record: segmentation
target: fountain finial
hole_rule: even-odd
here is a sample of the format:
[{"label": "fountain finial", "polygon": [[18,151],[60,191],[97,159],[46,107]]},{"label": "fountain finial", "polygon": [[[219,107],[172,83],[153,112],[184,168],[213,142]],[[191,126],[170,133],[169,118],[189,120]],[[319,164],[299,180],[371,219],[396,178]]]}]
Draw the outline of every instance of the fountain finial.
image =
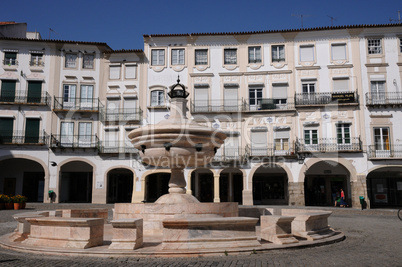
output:
[{"label": "fountain finial", "polygon": [[169,93],[168,94],[171,99],[178,98],[187,98],[189,94],[185,89],[185,87],[184,85],[180,83],[180,79],[178,74],[178,76],[177,83],[173,85],[170,87],[171,89]]}]

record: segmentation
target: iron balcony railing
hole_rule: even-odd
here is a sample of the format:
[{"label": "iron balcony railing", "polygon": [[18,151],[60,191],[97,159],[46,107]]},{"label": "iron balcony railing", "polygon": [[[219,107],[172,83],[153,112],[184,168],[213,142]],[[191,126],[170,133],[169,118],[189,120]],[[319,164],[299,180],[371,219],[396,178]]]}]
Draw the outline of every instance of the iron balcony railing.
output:
[{"label": "iron balcony railing", "polygon": [[54,97],[54,111],[73,111],[94,112],[99,112],[100,109],[103,108],[103,105],[98,98],[76,98],[58,97]]},{"label": "iron balcony railing", "polygon": [[388,145],[384,146],[376,145],[369,145],[368,148],[368,157],[370,160],[381,159],[402,159],[402,145]]},{"label": "iron balcony railing", "polygon": [[261,111],[280,110],[294,110],[295,106],[293,100],[289,98],[287,99],[281,99],[267,98],[257,99],[257,105],[251,105],[247,103],[246,106],[247,107],[246,111]]},{"label": "iron balcony railing", "polygon": [[313,139],[315,138],[308,139],[304,139],[298,138],[296,142],[296,150],[298,153],[303,152],[358,152],[362,151],[362,146],[361,142],[360,137],[353,137],[349,138],[323,138]]},{"label": "iron balcony railing", "polygon": [[219,149],[218,149],[213,159],[213,162],[228,162],[241,161],[244,159],[245,151],[244,149],[240,148],[227,148],[223,146]]},{"label": "iron balcony railing", "polygon": [[31,94],[29,91],[26,91],[18,90],[14,92],[1,92],[0,97],[0,103],[3,104],[17,104],[38,105],[45,105],[50,107],[51,103],[51,97],[48,92],[43,92],[39,95],[35,94]]},{"label": "iron balcony railing", "polygon": [[141,121],[143,113],[142,109],[138,108],[125,108],[109,110],[106,108],[102,108],[101,111],[101,121],[105,122],[106,121],[110,121],[108,122],[115,121]]},{"label": "iron balcony railing", "polygon": [[8,58],[9,59],[4,59],[3,61],[3,65],[8,66],[18,66],[18,61],[16,59],[12,59]]},{"label": "iron balcony railing", "polygon": [[366,93],[366,104],[369,105],[375,106],[376,105],[380,106],[383,105],[402,105],[402,92],[387,92],[375,93],[370,92]]},{"label": "iron balcony railing", "polygon": [[19,144],[28,145],[44,145],[48,144],[49,136],[45,131],[41,132],[37,134],[28,134],[24,132],[26,131],[10,131],[0,130],[0,144],[8,144],[15,145],[13,144],[21,145]]},{"label": "iron balcony railing", "polygon": [[299,93],[295,94],[295,102],[296,106],[309,105],[322,105],[329,104],[333,103],[344,104],[358,103],[358,99],[357,92],[351,91],[347,91],[343,92],[333,92],[311,93]]},{"label": "iron balcony railing", "polygon": [[138,153],[138,150],[130,143],[126,143],[118,141],[100,141],[99,139],[97,143],[98,147],[98,153],[101,154],[112,154],[129,153],[131,154]]},{"label": "iron balcony railing", "polygon": [[190,101],[190,105],[191,113],[210,113],[231,112],[241,112],[246,110],[246,103],[243,99],[239,100],[238,100],[213,99],[215,100],[192,100]]},{"label": "iron balcony railing", "polygon": [[271,144],[261,145],[256,145],[250,144],[246,145],[245,152],[245,154],[249,157],[294,157],[296,156],[294,148],[292,147],[293,145],[289,143],[288,146],[284,146],[280,147],[280,145]]},{"label": "iron balcony railing", "polygon": [[40,60],[32,60],[29,62],[30,66],[35,67],[44,67],[44,61]]},{"label": "iron balcony railing", "polygon": [[97,136],[95,135],[56,135],[52,134],[51,136],[51,140],[50,145],[52,148],[96,148],[98,147],[97,140]]}]

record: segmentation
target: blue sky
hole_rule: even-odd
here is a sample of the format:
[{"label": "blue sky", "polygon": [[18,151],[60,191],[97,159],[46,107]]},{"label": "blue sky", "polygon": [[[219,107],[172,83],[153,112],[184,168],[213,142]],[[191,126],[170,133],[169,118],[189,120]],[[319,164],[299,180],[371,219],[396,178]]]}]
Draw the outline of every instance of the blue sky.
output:
[{"label": "blue sky", "polygon": [[[216,32],[235,32],[292,29],[301,29],[301,19],[299,15],[303,15],[303,28],[331,26],[331,17],[335,18],[333,22],[333,26],[367,24],[387,24],[391,19],[398,20],[398,10],[402,10],[402,0],[383,0],[379,1],[369,0],[336,0],[332,1],[324,0],[281,0],[277,1],[259,0],[202,0],[198,1],[190,0],[133,0],[129,1],[115,0],[70,0],[66,1],[54,0],[3,0],[0,6],[0,21],[27,22],[29,31],[39,31],[44,39],[50,39],[97,42],[105,42],[113,49],[143,49],[143,34],[203,33]],[[49,27],[55,31],[49,33]]]}]

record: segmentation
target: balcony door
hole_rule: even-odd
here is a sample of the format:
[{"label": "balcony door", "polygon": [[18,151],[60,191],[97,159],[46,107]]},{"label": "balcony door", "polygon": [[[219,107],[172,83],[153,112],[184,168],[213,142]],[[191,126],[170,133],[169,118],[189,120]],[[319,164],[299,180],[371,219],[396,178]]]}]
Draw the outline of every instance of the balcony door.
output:
[{"label": "balcony door", "polygon": [[194,90],[194,111],[197,112],[205,112],[209,111],[209,87],[195,87]]},{"label": "balcony door", "polygon": [[385,103],[385,82],[383,81],[372,81],[371,84],[371,93],[373,104],[381,104]]},{"label": "balcony door", "polygon": [[27,103],[40,103],[41,101],[42,85],[42,81],[29,81],[28,84]]},{"label": "balcony door", "polygon": [[250,87],[249,90],[249,102],[250,110],[259,110],[260,108],[261,101],[263,96],[263,93],[262,88],[256,88]]},{"label": "balcony door", "polygon": [[390,155],[390,137],[389,128],[387,127],[377,127],[379,128],[374,128],[374,141],[376,157],[379,158],[385,157],[389,157]]},{"label": "balcony door", "polygon": [[75,107],[76,95],[76,85],[64,85],[63,88],[63,109],[70,109]]},{"label": "balcony door", "polygon": [[25,132],[25,143],[39,143],[40,123],[40,119],[36,118],[28,118],[26,119]]},{"label": "balcony door", "polygon": [[81,93],[80,98],[81,104],[80,108],[83,110],[94,110],[93,93],[93,85],[82,85],[81,88]]},{"label": "balcony door", "polygon": [[92,123],[90,122],[80,122],[79,125],[79,136],[78,134],[79,147],[91,147],[92,139]]},{"label": "balcony door", "polygon": [[0,101],[3,102],[15,102],[16,88],[16,81],[14,80],[2,80],[1,83],[1,90]]},{"label": "balcony door", "polygon": [[0,144],[6,143],[10,143],[12,142],[13,134],[13,128],[14,118],[0,118]]},{"label": "balcony door", "polygon": [[350,124],[343,123],[345,124],[337,124],[337,142],[338,150],[349,150],[352,148],[351,145],[351,139],[350,128]]},{"label": "balcony door", "polygon": [[238,86],[229,86],[224,88],[224,111],[230,111],[234,112],[239,111],[238,96]]},{"label": "balcony door", "polygon": [[318,130],[316,129],[305,129],[304,132],[305,150],[308,151],[317,151],[318,149]]},{"label": "balcony door", "polygon": [[302,91],[303,95],[302,100],[303,104],[315,104],[315,83],[311,82],[307,82],[302,84]]},{"label": "balcony door", "polygon": [[263,131],[264,130],[261,130],[257,131],[252,131],[251,134],[251,156],[264,156],[268,155],[267,133],[267,130]]},{"label": "balcony door", "polygon": [[74,123],[72,122],[62,122],[61,124],[61,128],[60,141],[62,146],[67,147],[73,147],[74,141]]}]

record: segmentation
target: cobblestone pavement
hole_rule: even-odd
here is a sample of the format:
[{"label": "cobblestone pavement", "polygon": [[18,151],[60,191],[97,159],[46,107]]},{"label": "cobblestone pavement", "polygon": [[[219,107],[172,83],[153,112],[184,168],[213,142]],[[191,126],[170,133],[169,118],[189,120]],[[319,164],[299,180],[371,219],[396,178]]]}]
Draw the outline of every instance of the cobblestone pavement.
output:
[{"label": "cobblestone pavement", "polygon": [[[47,256],[35,254],[17,252],[0,248],[0,266],[50,266],[54,267],[71,266],[169,266],[289,266],[402,266],[402,222],[397,218],[396,210],[365,210],[334,208],[324,208],[334,212],[329,219],[330,225],[336,230],[344,231],[346,239],[341,242],[316,247],[268,251],[261,254],[241,255],[226,255],[211,257],[189,258],[111,258],[75,257]],[[0,210],[0,236],[15,230],[16,225],[11,215],[22,211],[6,210]],[[35,204],[28,203],[27,210],[42,210],[60,208],[80,208],[88,207],[88,204]],[[112,209],[113,205],[90,205],[90,207],[99,207]]]}]

